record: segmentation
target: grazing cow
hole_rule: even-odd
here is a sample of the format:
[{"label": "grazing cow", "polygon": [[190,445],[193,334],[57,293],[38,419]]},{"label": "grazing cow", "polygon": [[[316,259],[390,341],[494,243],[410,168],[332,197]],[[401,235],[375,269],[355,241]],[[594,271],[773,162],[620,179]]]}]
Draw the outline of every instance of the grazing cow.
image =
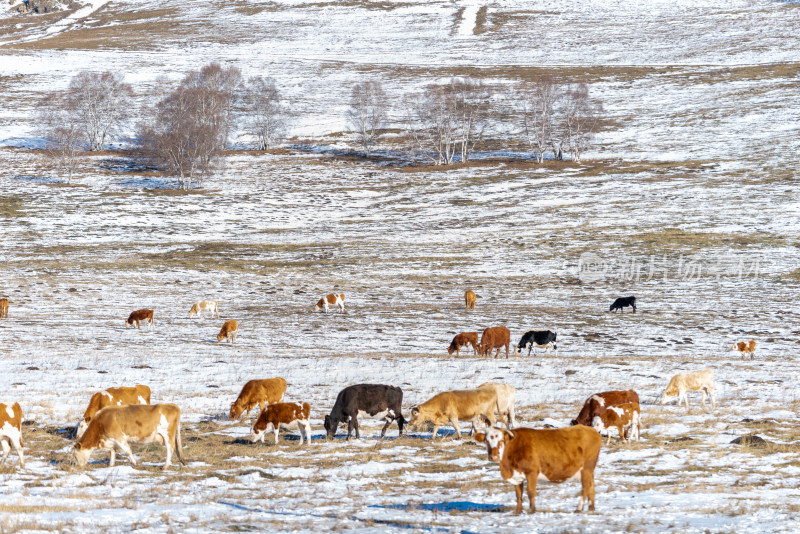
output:
[{"label": "grazing cow", "polygon": [[338,306],[341,311],[344,312],[344,303],[345,295],[343,294],[335,295],[337,294],[330,294],[323,297],[319,300],[315,306],[315,310],[321,310],[325,312],[323,313],[328,313],[329,309],[329,306]]},{"label": "grazing cow", "polygon": [[309,420],[310,414],[310,405],[306,402],[301,403],[278,403],[269,405],[264,408],[260,414],[252,430],[251,437],[252,443],[260,440],[263,444],[266,433],[273,429],[276,446],[278,443],[279,427],[287,427],[293,423],[297,423],[301,436],[301,446],[304,440],[309,446],[311,438],[311,429]]},{"label": "grazing cow", "polygon": [[462,332],[454,337],[450,345],[447,350],[449,356],[454,352],[456,352],[458,358],[460,355],[460,348],[468,345],[472,346],[475,355],[478,355],[478,336],[477,332]]},{"label": "grazing cow", "polygon": [[459,421],[473,421],[478,418],[484,418],[491,427],[496,423],[495,412],[499,411],[497,395],[493,388],[481,388],[483,389],[446,391],[438,394],[422,404],[412,407],[410,424],[415,425],[430,420],[434,425],[431,439],[435,439],[440,426],[448,423],[453,426],[460,440],[461,436]]},{"label": "grazing cow", "polygon": [[610,311],[616,312],[618,310],[623,310],[624,307],[632,307],[634,314],[636,311],[636,306],[635,302],[636,298],[634,295],[629,297],[625,297],[617,298],[610,306],[609,312]]},{"label": "grazing cow", "polygon": [[616,406],[627,403],[639,403],[639,395],[633,390],[629,390],[621,391],[615,390],[595,394],[588,398],[585,402],[577,418],[571,421],[571,425],[579,425],[592,426],[595,416],[602,416],[610,406]]},{"label": "grazing cow", "polygon": [[516,426],[515,413],[515,395],[516,391],[514,387],[509,385],[495,382],[487,382],[478,386],[478,389],[490,389],[494,391],[497,396],[497,412],[509,428]]},{"label": "grazing cow", "polygon": [[21,433],[22,411],[18,401],[11,405],[0,403],[0,445],[2,445],[3,455],[0,465],[4,464],[11,450],[12,444],[19,457],[19,463],[20,467],[24,468],[24,460],[22,448]]},{"label": "grazing cow", "polygon": [[89,424],[85,432],[73,446],[72,454],[78,465],[82,467],[86,465],[94,449],[110,449],[110,466],[115,466],[115,447],[119,447],[130,459],[135,468],[136,460],[128,443],[135,442],[147,443],[158,442],[166,447],[166,459],[163,469],[170,467],[173,450],[175,451],[180,462],[185,465],[182,455],[180,429],[180,409],[174,404],[156,404],[149,405],[110,406],[99,411]]},{"label": "grazing cow", "polygon": [[267,405],[279,403],[283,401],[287,385],[286,380],[280,377],[265,379],[257,379],[246,382],[237,398],[231,405],[229,416],[230,420],[236,420],[241,418],[242,414],[248,414],[256,405],[260,405],[260,410],[263,411]]},{"label": "grazing cow", "polygon": [[108,406],[122,406],[138,404],[150,404],[151,391],[149,387],[145,385],[137,385],[133,387],[115,387],[109,388],[101,392],[97,392],[92,396],[88,407],[77,429],[76,436],[78,439],[82,436],[92,419],[98,411]]},{"label": "grazing cow", "polygon": [[216,318],[220,318],[219,317],[217,301],[197,301],[191,308],[189,314],[190,319],[194,315],[201,316],[201,312],[210,312],[212,318],[216,315]]},{"label": "grazing cow", "polygon": [[238,332],[238,321],[232,319],[226,321],[222,326],[220,331],[217,337],[218,343],[225,339],[230,343],[235,343]]},{"label": "grazing cow", "polygon": [[4,298],[0,299],[0,318],[8,318],[8,313],[9,303],[8,299]]},{"label": "grazing cow", "polygon": [[490,354],[491,350],[498,349],[494,357],[497,358],[502,347],[505,346],[507,359],[509,356],[510,334],[509,329],[504,326],[486,328],[483,332],[479,346],[479,351],[480,355],[485,356]]},{"label": "grazing cow", "polygon": [[467,290],[464,295],[465,301],[465,306],[467,310],[474,310],[476,302],[477,296],[472,290]]},{"label": "grazing cow", "polygon": [[598,432],[606,430],[608,435],[607,444],[610,443],[611,436],[610,427],[617,427],[622,442],[626,441],[626,436],[629,430],[632,438],[638,441],[640,436],[639,432],[640,428],[640,408],[638,402],[632,402],[613,406],[609,406],[603,415],[598,415],[593,418],[592,425]]},{"label": "grazing cow", "polygon": [[751,359],[753,358],[756,348],[756,344],[755,340],[751,340],[748,342],[740,342],[736,343],[732,346],[730,350],[737,351],[743,355],[743,356],[747,356],[749,354]]},{"label": "grazing cow", "polygon": [[712,411],[715,407],[715,395],[713,382],[714,376],[712,369],[705,369],[696,371],[684,373],[680,373],[672,377],[663,393],[660,401],[663,406],[666,403],[669,397],[678,396],[678,407],[684,400],[688,411],[689,408],[686,391],[701,391],[703,408],[706,404],[706,395],[710,396],[712,405]]},{"label": "grazing cow", "polygon": [[358,417],[371,417],[386,420],[381,432],[381,438],[385,435],[386,430],[393,421],[397,421],[400,436],[406,421],[402,415],[402,406],[403,392],[401,388],[389,385],[369,384],[358,384],[349,386],[340,391],[329,415],[325,416],[324,425],[327,435],[327,439],[333,439],[340,423],[348,423],[347,439],[349,440],[354,429],[356,438],[360,438],[358,421]]},{"label": "grazing cow", "polygon": [[508,430],[492,428],[485,433],[477,433],[476,441],[486,443],[489,460],[499,462],[501,475],[504,480],[515,486],[517,504],[515,514],[522,514],[522,495],[524,483],[528,482],[529,512],[535,513],[535,499],[537,482],[541,479],[555,483],[560,483],[581,476],[582,490],[577,512],[581,512],[587,499],[590,512],[595,509],[594,471],[597,463],[602,442],[602,438],[596,430],[585,426],[578,426],[556,429],[541,429],[519,428]]},{"label": "grazing cow", "polygon": [[135,328],[140,328],[140,321],[144,322],[152,327],[153,323],[154,310],[150,309],[141,309],[131,313],[125,323],[126,329],[131,326]]},{"label": "grazing cow", "polygon": [[529,357],[532,351],[535,357],[535,348],[546,348],[546,356],[553,349],[556,356],[558,355],[558,351],[556,343],[557,333],[548,330],[542,331],[535,331],[531,330],[526,332],[522,337],[515,351],[515,355],[520,354],[526,347],[529,351]]}]

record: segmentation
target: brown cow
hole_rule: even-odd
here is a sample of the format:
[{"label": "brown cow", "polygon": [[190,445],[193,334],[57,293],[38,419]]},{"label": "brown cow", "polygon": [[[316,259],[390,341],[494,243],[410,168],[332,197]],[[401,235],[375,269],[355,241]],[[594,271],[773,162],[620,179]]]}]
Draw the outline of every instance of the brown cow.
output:
[{"label": "brown cow", "polygon": [[511,430],[492,428],[485,433],[477,433],[476,441],[486,443],[489,459],[500,463],[501,477],[515,486],[517,503],[515,514],[522,513],[522,494],[525,480],[528,484],[528,494],[531,513],[535,512],[536,483],[539,479],[559,483],[581,476],[582,490],[577,512],[582,511],[585,502],[588,498],[590,512],[595,509],[594,471],[597,463],[602,442],[602,438],[594,429],[583,426],[555,429],[542,429],[518,428]]},{"label": "brown cow", "polygon": [[732,346],[730,350],[734,351],[738,351],[745,358],[748,354],[752,360],[756,349],[756,340],[751,340],[748,342],[740,342],[736,343]]},{"label": "brown cow", "polygon": [[24,468],[24,461],[22,448],[21,433],[22,412],[19,403],[15,402],[12,406],[0,403],[0,445],[2,445],[3,455],[0,465],[4,464],[10,452],[12,444],[19,457],[19,463],[20,467]]},{"label": "brown cow", "polygon": [[220,331],[217,337],[218,343],[225,339],[230,343],[235,343],[236,338],[238,333],[238,321],[232,319],[226,321],[222,326]]},{"label": "brown cow", "polygon": [[447,350],[449,356],[454,352],[456,352],[458,358],[460,355],[460,348],[468,345],[472,346],[475,355],[478,355],[478,336],[477,332],[462,332],[454,337],[450,345]]},{"label": "brown cow", "polygon": [[148,323],[152,328],[153,322],[154,310],[150,309],[141,309],[131,313],[125,324],[127,328],[133,325],[135,329],[140,327],[140,321]]},{"label": "brown cow", "polygon": [[607,444],[610,443],[611,436],[610,427],[617,427],[621,439],[624,443],[629,430],[632,438],[638,441],[640,436],[640,407],[638,402],[632,402],[608,407],[602,415],[598,415],[593,418],[592,425],[598,432],[605,430],[607,431]]},{"label": "brown cow", "polygon": [[465,306],[467,310],[474,310],[476,302],[477,296],[472,290],[467,290],[464,295],[465,301]]},{"label": "brown cow", "polygon": [[343,294],[335,295],[337,294],[329,294],[319,300],[315,306],[315,310],[322,310],[327,314],[329,310],[329,306],[338,306],[343,313],[344,311],[344,301],[345,295]]},{"label": "brown cow", "polygon": [[507,359],[509,355],[510,333],[509,329],[504,326],[498,326],[484,329],[479,346],[479,351],[480,355],[485,356],[490,354],[491,350],[498,349],[494,357],[497,358],[502,347],[505,346]]},{"label": "brown cow", "polygon": [[137,385],[133,387],[115,387],[109,388],[101,392],[97,392],[92,396],[88,407],[79,425],[75,436],[79,438],[83,435],[91,420],[98,411],[108,406],[123,406],[135,404],[150,404],[151,391],[149,387],[145,385]]},{"label": "brown cow", "polygon": [[245,383],[237,399],[232,404],[230,409],[229,418],[233,420],[239,419],[244,413],[248,414],[256,405],[260,406],[262,412],[268,404],[269,405],[282,402],[284,397],[287,386],[286,380],[280,377],[251,380]]},{"label": "brown cow", "polygon": [[497,405],[497,396],[493,388],[447,391],[436,395],[425,403],[412,407],[409,424],[413,425],[427,421],[433,422],[434,426],[431,439],[435,439],[441,425],[449,423],[454,427],[458,438],[461,437],[459,421],[472,421],[478,418],[482,418],[488,421],[489,425],[494,425],[496,421],[495,412],[499,411]]},{"label": "brown cow", "polygon": [[136,462],[128,442],[158,442],[166,447],[165,471],[171,464],[173,446],[181,463],[185,465],[182,455],[180,429],[180,409],[174,404],[111,406],[99,411],[92,420],[85,432],[73,446],[72,455],[80,467],[85,466],[94,449],[108,449],[111,453],[109,465],[113,467],[115,463],[115,446],[119,448],[128,455],[135,468]]},{"label": "brown cow", "polygon": [[306,445],[310,445],[311,435],[311,429],[309,420],[310,414],[310,405],[306,402],[301,403],[277,403],[266,406],[262,411],[252,430],[251,437],[252,443],[260,440],[263,444],[267,431],[274,430],[275,445],[278,445],[279,428],[288,426],[293,423],[297,423],[301,436],[301,446],[305,438]]},{"label": "brown cow", "polygon": [[8,299],[4,298],[0,299],[0,318],[8,318],[8,313],[9,303]]},{"label": "brown cow", "polygon": [[614,390],[595,394],[588,398],[585,402],[577,418],[571,421],[571,425],[579,425],[592,426],[593,422],[595,416],[602,416],[609,406],[616,406],[631,402],[639,403],[639,396],[634,390],[618,391]]}]

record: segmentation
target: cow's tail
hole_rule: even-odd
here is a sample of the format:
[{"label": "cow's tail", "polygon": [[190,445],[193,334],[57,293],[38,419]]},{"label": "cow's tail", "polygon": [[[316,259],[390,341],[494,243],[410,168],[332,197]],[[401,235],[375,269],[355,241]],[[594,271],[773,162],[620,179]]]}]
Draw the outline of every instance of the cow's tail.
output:
[{"label": "cow's tail", "polygon": [[178,420],[178,423],[175,436],[175,448],[177,456],[182,465],[186,466],[182,453],[181,429],[180,420]]}]

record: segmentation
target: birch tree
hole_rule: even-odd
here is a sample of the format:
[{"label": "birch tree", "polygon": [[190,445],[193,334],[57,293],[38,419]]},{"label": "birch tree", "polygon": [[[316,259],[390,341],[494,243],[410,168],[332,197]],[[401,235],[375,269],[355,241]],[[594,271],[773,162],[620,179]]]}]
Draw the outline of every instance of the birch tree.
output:
[{"label": "birch tree", "polygon": [[40,104],[40,128],[46,143],[44,154],[54,165],[56,169],[67,174],[67,183],[71,183],[72,176],[79,164],[81,153],[85,146],[85,132],[77,114],[68,105],[66,94],[55,92],[45,97]]},{"label": "birch tree", "polygon": [[555,111],[560,95],[557,85],[550,76],[544,75],[531,84],[523,85],[521,91],[523,95],[522,115],[523,129],[526,141],[534,153],[538,163],[543,163],[545,151],[553,146],[553,141],[556,135]]},{"label": "birch tree", "polygon": [[355,85],[351,93],[350,107],[347,112],[347,120],[351,131],[355,133],[358,143],[363,150],[365,157],[369,157],[379,138],[381,131],[386,125],[388,113],[388,99],[380,83],[375,81],[366,81]]},{"label": "birch tree", "polygon": [[73,77],[67,90],[66,98],[61,101],[64,109],[74,114],[84,133],[89,151],[102,151],[110,134],[114,133],[129,116],[132,98],[132,91],[131,86],[123,82],[123,75],[106,71],[101,73],[95,72],[83,71]]},{"label": "birch tree", "polygon": [[591,143],[599,123],[602,112],[602,105],[600,101],[590,96],[587,84],[579,83],[568,87],[564,94],[564,108],[563,117],[564,129],[568,148],[577,162],[581,161],[582,156]]},{"label": "birch tree", "polygon": [[288,127],[288,112],[283,103],[279,93],[272,78],[259,76],[248,79],[245,91],[245,103],[248,120],[247,131],[257,140],[257,150],[267,150],[283,140]]}]

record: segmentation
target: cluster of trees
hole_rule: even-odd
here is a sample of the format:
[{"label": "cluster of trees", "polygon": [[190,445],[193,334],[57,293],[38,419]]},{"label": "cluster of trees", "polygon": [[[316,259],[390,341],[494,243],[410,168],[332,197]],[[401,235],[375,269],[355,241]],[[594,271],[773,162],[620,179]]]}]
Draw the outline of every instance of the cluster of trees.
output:
[{"label": "cluster of trees", "polygon": [[[497,89],[478,80],[456,78],[445,84],[431,85],[421,92],[407,95],[400,101],[399,110],[392,108],[389,98],[379,82],[366,81],[353,85],[346,117],[349,130],[365,157],[373,155],[390,122],[403,124],[408,147],[417,160],[442,165],[468,161],[478,145],[499,126],[498,116],[510,116],[503,125],[519,132],[539,162],[544,161],[547,151],[560,160],[568,153],[579,162],[596,130],[602,110],[600,102],[590,96],[587,84],[559,85],[549,76],[542,76],[537,81],[519,84],[510,107]],[[174,86],[163,80],[158,83],[160,92],[140,115],[141,119],[136,125],[137,154],[176,178],[180,187],[188,189],[217,169],[234,130],[238,129],[250,136],[258,150],[270,149],[285,140],[291,115],[272,78],[257,76],[245,80],[237,68],[211,64],[188,74]],[[47,154],[71,177],[82,151],[103,151],[108,139],[132,122],[133,92],[119,74],[83,72],[73,78],[67,90],[46,95],[42,107],[42,123],[48,143]]]}]

